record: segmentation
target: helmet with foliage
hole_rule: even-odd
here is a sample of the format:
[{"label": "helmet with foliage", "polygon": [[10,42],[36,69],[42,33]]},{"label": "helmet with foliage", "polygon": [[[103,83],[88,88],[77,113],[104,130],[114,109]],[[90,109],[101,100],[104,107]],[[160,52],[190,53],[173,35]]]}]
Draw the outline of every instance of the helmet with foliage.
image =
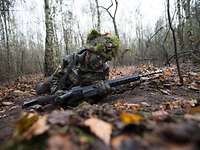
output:
[{"label": "helmet with foliage", "polygon": [[104,57],[108,60],[110,60],[116,56],[118,51],[119,45],[119,39],[115,36],[110,36],[112,35],[107,33],[105,34],[101,34],[95,30],[93,30],[88,34],[87,39],[87,41],[85,46],[87,49],[99,54],[100,55]]}]

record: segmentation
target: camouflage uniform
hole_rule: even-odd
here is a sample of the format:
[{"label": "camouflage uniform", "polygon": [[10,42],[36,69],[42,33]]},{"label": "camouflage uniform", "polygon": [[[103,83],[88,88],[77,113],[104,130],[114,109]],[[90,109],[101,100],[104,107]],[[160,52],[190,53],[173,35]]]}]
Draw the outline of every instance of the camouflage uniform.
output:
[{"label": "camouflage uniform", "polygon": [[86,46],[85,44],[85,49],[81,50],[80,52],[71,54],[64,57],[62,66],[58,68],[56,72],[50,77],[46,83],[39,84],[37,88],[36,89],[37,93],[40,94],[47,92],[53,94],[59,90],[67,90],[74,86],[80,85],[81,86],[88,85],[92,83],[107,79],[108,79],[109,73],[109,67],[107,63],[109,61],[115,56],[118,46],[115,42],[113,38],[109,37],[106,33],[106,35],[102,35],[99,33],[93,30],[88,36]]}]

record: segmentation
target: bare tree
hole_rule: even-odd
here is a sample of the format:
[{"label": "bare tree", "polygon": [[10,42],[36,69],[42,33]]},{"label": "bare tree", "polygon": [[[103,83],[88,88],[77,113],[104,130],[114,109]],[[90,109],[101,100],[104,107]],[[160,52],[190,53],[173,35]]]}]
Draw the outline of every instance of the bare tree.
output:
[{"label": "bare tree", "polygon": [[50,5],[49,0],[44,0],[45,8],[45,18],[46,32],[45,49],[45,56],[44,61],[45,59],[44,66],[44,70],[45,76],[50,76],[54,71],[56,66],[55,65],[55,55],[53,43],[54,38],[53,23],[53,18],[52,20]]},{"label": "bare tree", "polygon": [[181,4],[180,0],[177,0],[177,8],[178,22],[178,32],[177,36],[178,34],[179,46],[181,50],[184,48],[183,32],[183,22],[181,10]]},{"label": "bare tree", "polygon": [[198,23],[199,29],[200,27],[200,14],[199,16],[200,12],[200,8],[199,10],[200,4],[200,2],[197,0],[195,0],[195,9],[194,7],[195,11],[195,17]]},{"label": "bare tree", "polygon": [[167,11],[169,26],[172,33],[174,46],[175,59],[176,61],[177,69],[179,77],[180,83],[183,84],[183,78],[181,74],[180,68],[178,55],[177,50],[177,45],[175,31],[172,25],[171,17],[170,12],[170,4],[169,0],[167,0]]},{"label": "bare tree", "polygon": [[9,29],[10,13],[10,8],[14,2],[15,1],[7,0],[1,0],[0,3],[1,8],[0,13],[1,18],[2,16],[3,30],[2,28],[3,32],[3,35],[2,33],[3,37],[4,45],[6,49],[6,55],[7,61],[6,59],[7,65],[7,72],[9,73],[11,70],[11,55],[9,42],[10,40]]},{"label": "bare tree", "polygon": [[119,1],[115,0],[115,7],[114,14],[112,14],[110,10],[114,5],[113,0],[111,0],[111,2],[110,6],[107,7],[107,8],[103,6],[98,6],[103,9],[108,13],[112,20],[114,28],[115,33],[118,38],[119,38],[119,36],[116,20],[116,15],[118,7],[118,2]]},{"label": "bare tree", "polygon": [[95,0],[96,5],[97,17],[97,31],[101,32],[101,21],[100,14],[99,5],[99,1],[97,0]]}]

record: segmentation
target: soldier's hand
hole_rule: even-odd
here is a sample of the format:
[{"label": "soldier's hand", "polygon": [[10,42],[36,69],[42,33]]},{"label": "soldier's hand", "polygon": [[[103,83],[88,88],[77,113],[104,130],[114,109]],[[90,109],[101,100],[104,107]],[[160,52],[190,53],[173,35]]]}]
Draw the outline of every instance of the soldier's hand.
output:
[{"label": "soldier's hand", "polygon": [[66,93],[62,90],[57,90],[55,93],[55,95],[60,96]]},{"label": "soldier's hand", "polygon": [[51,87],[51,94],[55,94],[58,89],[58,87],[54,85]]},{"label": "soldier's hand", "polygon": [[109,84],[103,81],[98,81],[96,85],[97,88],[100,95],[105,95],[111,92],[112,89],[111,88]]}]

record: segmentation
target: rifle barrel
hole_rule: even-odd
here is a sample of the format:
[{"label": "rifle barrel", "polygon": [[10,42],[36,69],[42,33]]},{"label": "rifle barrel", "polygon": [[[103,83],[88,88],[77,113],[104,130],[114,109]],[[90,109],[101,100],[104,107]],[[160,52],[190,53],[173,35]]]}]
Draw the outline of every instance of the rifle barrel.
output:
[{"label": "rifle barrel", "polygon": [[123,77],[119,78],[106,81],[111,87],[115,87],[120,85],[127,84],[128,83],[137,81],[141,79],[141,77],[151,76],[152,75],[162,73],[162,71],[157,71],[155,72],[142,75],[134,76]]},{"label": "rifle barrel", "polygon": [[24,108],[26,108],[37,104],[42,105],[49,103],[54,103],[54,101],[57,96],[55,95],[50,95],[46,96],[40,96],[35,98],[28,101],[24,101],[23,105],[21,106]]}]

